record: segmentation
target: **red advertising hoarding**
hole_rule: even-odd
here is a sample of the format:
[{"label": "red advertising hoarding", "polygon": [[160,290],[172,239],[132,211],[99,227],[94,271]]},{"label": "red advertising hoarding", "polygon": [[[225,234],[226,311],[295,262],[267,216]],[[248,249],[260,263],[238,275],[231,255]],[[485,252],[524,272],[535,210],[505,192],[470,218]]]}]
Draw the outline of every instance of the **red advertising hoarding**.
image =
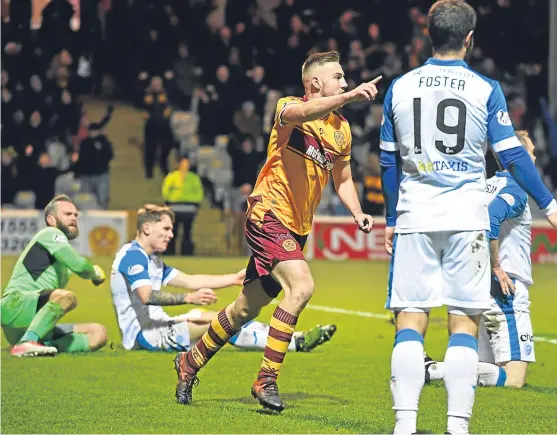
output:
[{"label": "red advertising hoarding", "polygon": [[[389,256],[384,249],[384,235],[385,221],[381,218],[376,218],[372,231],[368,234],[359,231],[353,220],[348,217],[333,217],[317,216],[314,222],[312,233],[305,250],[306,258],[311,259],[346,260],[350,259],[389,260]],[[552,228],[544,221],[535,221],[532,227],[532,249],[531,254],[533,263],[548,263],[557,264],[557,231]]]}]

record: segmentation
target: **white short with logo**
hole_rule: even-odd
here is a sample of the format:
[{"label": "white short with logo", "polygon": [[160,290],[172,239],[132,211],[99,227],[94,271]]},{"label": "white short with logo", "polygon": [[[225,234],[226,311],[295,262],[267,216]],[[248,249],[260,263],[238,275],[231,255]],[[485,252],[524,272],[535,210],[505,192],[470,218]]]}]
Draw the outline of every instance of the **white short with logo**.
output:
[{"label": "white short with logo", "polygon": [[508,297],[502,296],[498,282],[493,281],[491,304],[490,310],[484,312],[480,323],[479,336],[479,360],[483,362],[489,362],[498,364],[513,361],[535,362],[534,340],[529,308],[530,304],[528,287],[519,281],[515,281],[516,290],[514,296]]},{"label": "white short with logo", "polygon": [[427,311],[431,308],[445,305],[450,307],[468,310],[468,314],[478,313],[490,307],[490,264],[487,237],[484,230],[478,231],[467,231],[395,234],[389,277],[388,294],[386,308],[396,311],[407,309]]}]

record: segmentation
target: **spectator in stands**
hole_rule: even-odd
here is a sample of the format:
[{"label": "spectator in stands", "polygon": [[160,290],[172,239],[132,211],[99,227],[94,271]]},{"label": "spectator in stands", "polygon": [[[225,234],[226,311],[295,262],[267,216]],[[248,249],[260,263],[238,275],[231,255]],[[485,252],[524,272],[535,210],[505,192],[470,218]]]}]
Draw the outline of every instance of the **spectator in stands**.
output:
[{"label": "spectator in stands", "polygon": [[373,216],[383,216],[384,202],[382,191],[379,155],[375,152],[370,152],[367,159],[362,168],[362,178],[363,189],[361,201],[362,207],[362,211]]},{"label": "spectator in stands", "polygon": [[[21,124],[16,121],[16,116],[15,116],[17,109],[13,98],[13,94],[7,86],[2,88],[1,104],[2,126],[2,131],[1,138],[2,148],[6,148],[12,146],[16,149],[18,148]],[[23,112],[21,112],[22,118],[23,120]]]},{"label": "spectator in stands", "polygon": [[81,191],[95,195],[101,209],[107,209],[109,204],[110,182],[110,161],[114,158],[113,145],[103,132],[101,124],[91,123],[88,128],[88,135],[81,143],[79,147],[79,154],[75,170],[76,176],[80,179]]},{"label": "spectator in stands", "polygon": [[1,155],[1,161],[2,165],[1,170],[1,204],[12,203],[18,190],[19,190],[18,185],[17,169],[15,165],[15,159],[17,155],[14,149],[12,147],[8,148],[2,148]]},{"label": "spectator in stands", "polygon": [[242,249],[244,238],[243,234],[245,214],[247,207],[247,198],[253,189],[258,173],[261,164],[265,157],[265,151],[257,151],[256,146],[256,139],[251,135],[247,134],[233,137],[228,144],[228,152],[231,157],[233,173],[233,179],[232,188],[230,194],[230,210],[233,220],[233,227],[232,231],[238,234],[236,238],[239,243],[239,249]]},{"label": "spectator in stands", "polygon": [[261,136],[262,128],[262,123],[260,115],[255,110],[255,104],[251,101],[246,101],[242,104],[241,108],[236,111],[234,115],[234,126],[237,133],[241,136],[250,135],[255,138],[259,138]]},{"label": "spectator in stands", "polygon": [[73,167],[70,167],[65,170],[61,170],[55,167],[50,156],[47,152],[42,152],[39,156],[34,170],[33,179],[33,191],[35,194],[35,209],[44,209],[46,206],[55,195],[55,182],[58,177],[68,172],[73,171]]},{"label": "spectator in stands", "polygon": [[254,102],[257,113],[262,113],[268,92],[269,92],[269,86],[265,82],[265,70],[261,65],[256,65],[254,68],[246,73],[248,80],[245,89],[245,94],[250,100]]},{"label": "spectator in stands", "polygon": [[37,74],[32,74],[29,80],[29,86],[26,97],[26,102],[28,110],[37,108],[40,112],[45,113],[46,105],[46,90],[44,89],[43,82],[42,78]]},{"label": "spectator in stands", "polygon": [[36,158],[46,148],[47,130],[46,124],[43,120],[43,116],[39,110],[34,110],[30,113],[28,124],[24,131],[25,144],[32,147],[32,155]]},{"label": "spectator in stands", "polygon": [[230,82],[230,75],[229,68],[225,65],[220,65],[216,71],[216,79],[202,90],[200,95],[201,99],[199,110],[200,117],[199,132],[202,137],[203,144],[213,144],[216,136],[221,135],[227,135],[232,131],[233,125],[234,106],[236,99],[236,95],[238,91],[237,86]]},{"label": "spectator in stands", "polygon": [[[177,254],[181,244],[181,255],[188,256],[194,255],[195,247],[192,238],[192,232],[193,224],[197,215],[199,207],[204,197],[204,193],[202,183],[200,177],[194,172],[190,170],[190,162],[187,156],[183,156],[180,161],[178,169],[169,173],[164,179],[162,187],[162,195],[166,205],[170,206],[175,215],[174,238],[169,242],[167,252],[169,254]],[[182,234],[181,242],[176,242],[178,232],[181,226]]]},{"label": "spectator in stands", "polygon": [[[148,112],[148,117],[145,123],[144,130],[144,156],[145,176],[149,179],[153,177],[153,169],[158,147],[159,153],[159,165],[164,175],[168,175],[168,157],[171,150],[176,145],[173,136],[170,124],[170,120],[173,110],[170,100],[169,92],[165,89],[163,79],[159,76],[154,76],[151,80],[149,86],[145,89],[143,97],[143,106]],[[170,79],[174,76],[168,71],[165,76]]]},{"label": "spectator in stands", "polygon": [[192,97],[193,97],[195,89],[199,87],[200,78],[203,71],[200,67],[196,66],[195,60],[189,55],[189,50],[187,45],[185,42],[181,42],[178,46],[178,54],[174,62],[174,71],[177,89],[178,89],[177,104],[181,110],[190,110]]},{"label": "spectator in stands", "polygon": [[51,0],[43,10],[42,15],[41,36],[48,41],[47,46],[52,50],[58,50],[64,46],[66,41],[70,39],[72,32],[70,25],[70,23],[74,13],[73,6],[66,0]]}]

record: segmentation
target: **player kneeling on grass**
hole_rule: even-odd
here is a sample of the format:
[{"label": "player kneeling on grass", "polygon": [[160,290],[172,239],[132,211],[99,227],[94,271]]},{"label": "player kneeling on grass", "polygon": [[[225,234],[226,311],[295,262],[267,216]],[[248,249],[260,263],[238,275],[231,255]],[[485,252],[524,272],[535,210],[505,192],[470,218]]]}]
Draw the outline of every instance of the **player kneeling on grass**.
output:
[{"label": "player kneeling on grass", "polygon": [[[479,347],[478,386],[503,386],[521,388],[525,383],[529,363],[535,362],[534,343],[529,307],[529,287],[533,283],[530,257],[532,216],[527,202],[527,194],[520,188],[507,171],[502,170],[488,180],[486,190],[489,200],[490,231],[489,232],[492,272],[491,299],[490,308],[482,314],[479,331]],[[426,381],[444,379],[444,363],[434,361],[426,356]],[[534,162],[534,146],[526,131],[518,131],[516,135]]]},{"label": "player kneeling on grass", "polygon": [[[111,281],[112,296],[123,338],[123,345],[126,350],[141,349],[153,351],[187,351],[192,343],[198,342],[218,313],[200,310],[193,310],[186,314],[173,317],[168,315],[161,306],[174,305],[208,305],[216,302],[217,296],[211,288],[220,288],[242,284],[245,277],[245,269],[233,274],[219,275],[188,275],[165,264],[158,255],[166,250],[173,233],[174,215],[170,208],[147,204],[137,212],[137,236],[135,240],[123,246],[117,254],[113,263]],[[264,349],[270,326],[254,321],[241,328],[230,342],[238,347]],[[305,333],[300,333],[291,340],[290,349],[300,351],[308,351],[329,340],[336,330],[334,324],[323,327],[318,326]],[[168,293],[160,290],[163,285],[197,291],[188,293]]]},{"label": "player kneeling on grass", "polygon": [[78,254],[68,241],[78,237],[77,210],[71,199],[64,195],[58,195],[52,199],[45,209],[45,219],[47,227],[39,231],[31,240],[17,261],[0,303],[1,313],[1,322],[5,337],[12,347],[11,352],[13,356],[31,356],[54,355],[58,352],[85,352],[99,349],[106,344],[107,336],[105,327],[99,324],[56,324],[62,317],[77,306],[77,299],[74,293],[64,288],[72,271],[82,278],[92,280],[95,285],[100,285],[105,279],[105,275],[100,267],[91,265],[88,260]]}]

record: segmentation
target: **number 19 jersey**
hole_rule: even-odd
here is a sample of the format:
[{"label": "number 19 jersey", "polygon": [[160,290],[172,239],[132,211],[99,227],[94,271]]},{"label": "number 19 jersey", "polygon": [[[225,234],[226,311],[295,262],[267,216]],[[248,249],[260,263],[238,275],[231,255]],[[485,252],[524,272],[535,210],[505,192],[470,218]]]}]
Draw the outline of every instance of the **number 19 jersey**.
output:
[{"label": "number 19 jersey", "polygon": [[469,231],[489,229],[489,221],[485,191],[485,157],[488,141],[497,153],[520,145],[509,117],[504,95],[498,82],[472,71],[463,60],[442,60],[430,58],[424,65],[403,75],[392,83],[385,95],[380,147],[383,151],[400,152],[402,167],[397,213],[396,233],[447,231]]}]

